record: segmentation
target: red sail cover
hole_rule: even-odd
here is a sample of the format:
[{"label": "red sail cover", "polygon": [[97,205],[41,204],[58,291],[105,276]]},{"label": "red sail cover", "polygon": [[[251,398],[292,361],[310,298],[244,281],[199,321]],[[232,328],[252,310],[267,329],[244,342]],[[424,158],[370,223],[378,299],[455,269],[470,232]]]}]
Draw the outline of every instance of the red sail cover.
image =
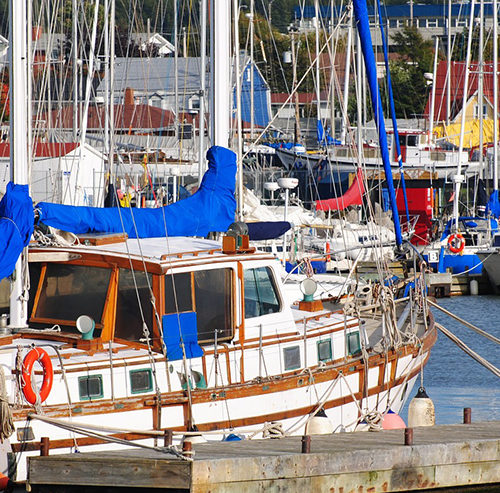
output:
[{"label": "red sail cover", "polygon": [[362,171],[359,167],[355,179],[344,195],[340,197],[316,201],[316,210],[321,210],[325,211],[334,210],[343,210],[352,205],[362,205],[362,197],[365,192]]}]

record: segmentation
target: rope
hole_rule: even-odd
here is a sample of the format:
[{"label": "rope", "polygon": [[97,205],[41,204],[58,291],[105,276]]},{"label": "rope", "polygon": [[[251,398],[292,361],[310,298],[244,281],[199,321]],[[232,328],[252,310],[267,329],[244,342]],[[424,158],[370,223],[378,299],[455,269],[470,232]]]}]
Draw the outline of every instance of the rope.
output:
[{"label": "rope", "polygon": [[498,344],[500,344],[500,338],[498,338],[481,329],[465,320],[459,317],[451,312],[440,306],[436,303],[429,299],[428,298],[428,303],[435,308],[440,310],[447,315],[460,322],[464,325],[472,330],[477,333]]},{"label": "rope", "polygon": [[10,407],[8,401],[4,371],[0,365],[0,439],[3,443],[3,440],[9,437],[13,434],[15,430],[13,420],[12,412]]},{"label": "rope", "polygon": [[104,441],[115,443],[129,447],[131,446],[164,453],[171,454],[183,460],[189,460],[188,458],[183,456],[176,448],[175,446],[163,447],[152,447],[132,441],[111,436],[91,430],[92,427],[88,425],[82,425],[70,424],[53,418],[49,418],[36,414],[31,414],[28,416],[32,419],[37,419],[41,421],[55,426],[68,431],[91,437],[100,439]]},{"label": "rope", "polygon": [[470,356],[479,363],[498,377],[500,378],[500,369],[496,367],[478,354],[471,349],[460,339],[443,326],[435,322],[435,326],[445,335]]}]

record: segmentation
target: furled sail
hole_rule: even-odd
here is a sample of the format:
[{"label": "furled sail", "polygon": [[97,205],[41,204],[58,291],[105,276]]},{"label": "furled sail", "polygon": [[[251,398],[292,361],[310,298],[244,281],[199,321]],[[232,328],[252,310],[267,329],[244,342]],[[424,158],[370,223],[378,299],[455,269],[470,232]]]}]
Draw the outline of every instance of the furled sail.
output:
[{"label": "furled sail", "polygon": [[188,198],[167,206],[155,209],[78,207],[42,202],[36,205],[40,212],[40,221],[49,226],[77,234],[104,232],[109,233],[125,232],[130,238],[139,238],[173,236],[204,236],[213,231],[225,231],[234,220],[236,205],[235,196],[236,156],[233,151],[219,146],[213,146],[207,151],[208,169],[197,192]]},{"label": "furled sail", "polygon": [[33,204],[29,194],[29,190],[27,185],[20,185],[9,182],[7,185],[5,194],[0,202],[0,279],[7,277],[14,271],[15,265],[24,247],[28,245],[33,232],[34,222]]},{"label": "furled sail", "polygon": [[340,197],[316,201],[316,210],[328,211],[333,210],[343,210],[352,205],[362,205],[362,198],[365,190],[364,188],[363,175],[360,167],[353,182],[344,195]]}]

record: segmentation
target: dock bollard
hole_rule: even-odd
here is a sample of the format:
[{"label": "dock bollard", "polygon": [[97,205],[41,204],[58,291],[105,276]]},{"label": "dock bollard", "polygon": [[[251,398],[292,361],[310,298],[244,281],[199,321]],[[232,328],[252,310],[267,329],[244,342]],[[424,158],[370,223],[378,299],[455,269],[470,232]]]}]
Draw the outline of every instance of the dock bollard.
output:
[{"label": "dock bollard", "polygon": [[168,447],[172,445],[172,435],[173,435],[171,430],[164,430],[164,447]]},{"label": "dock bollard", "polygon": [[310,435],[303,435],[301,439],[301,452],[304,453],[310,453],[311,437]]},{"label": "dock bollard", "polygon": [[182,446],[183,455],[190,457],[195,453],[192,450],[192,442],[190,441],[183,441]]},{"label": "dock bollard", "polygon": [[48,456],[49,454],[50,445],[50,441],[49,437],[41,437],[40,448],[40,455],[43,456]]},{"label": "dock bollard", "polygon": [[404,437],[404,444],[407,445],[413,445],[413,428],[405,428]]},{"label": "dock bollard", "polygon": [[471,408],[468,407],[463,409],[463,423],[466,424],[471,424]]}]

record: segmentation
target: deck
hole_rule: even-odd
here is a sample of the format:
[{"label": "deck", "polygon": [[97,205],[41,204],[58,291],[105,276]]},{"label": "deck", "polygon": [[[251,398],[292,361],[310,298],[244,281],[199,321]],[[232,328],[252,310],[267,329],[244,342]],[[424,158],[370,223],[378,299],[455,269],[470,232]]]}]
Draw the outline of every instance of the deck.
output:
[{"label": "deck", "polygon": [[418,428],[413,429],[413,445],[404,445],[405,430],[349,433],[311,436],[310,453],[301,453],[301,436],[271,440],[251,440],[232,442],[216,442],[193,445],[194,461],[182,461],[160,452],[137,449],[109,452],[53,455],[28,458],[28,486],[35,492],[39,486],[55,492],[70,491],[73,485],[86,485],[85,491],[99,491],[102,487],[161,488],[174,491],[223,493],[236,492],[289,492],[368,493],[406,491],[423,491],[431,489],[463,486],[500,484],[500,421]]}]

